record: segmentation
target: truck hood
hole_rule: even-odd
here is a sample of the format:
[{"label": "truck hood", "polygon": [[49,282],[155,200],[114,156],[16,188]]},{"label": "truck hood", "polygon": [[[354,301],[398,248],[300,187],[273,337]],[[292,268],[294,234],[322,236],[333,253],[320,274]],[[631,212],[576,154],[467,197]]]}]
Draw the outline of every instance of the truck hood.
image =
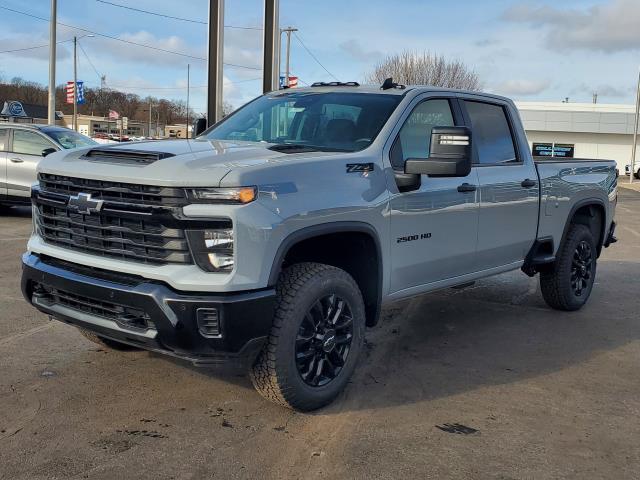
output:
[{"label": "truck hood", "polygon": [[[331,152],[313,152],[290,154],[272,151],[266,143],[202,140],[176,140],[128,143],[113,145],[103,145],[53,153],[43,159],[38,166],[38,172],[84,178],[153,185],[171,186],[216,187],[231,170],[255,167],[273,162],[289,162],[337,155]],[[148,164],[108,161],[97,159],[90,159],[84,156],[89,150],[104,150],[150,152],[158,152],[171,155]]]}]

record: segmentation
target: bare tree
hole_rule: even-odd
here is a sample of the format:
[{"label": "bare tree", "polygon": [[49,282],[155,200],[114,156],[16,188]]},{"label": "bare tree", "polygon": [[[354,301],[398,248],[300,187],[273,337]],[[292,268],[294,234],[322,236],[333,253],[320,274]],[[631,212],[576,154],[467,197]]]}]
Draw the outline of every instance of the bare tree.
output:
[{"label": "bare tree", "polygon": [[427,51],[421,52],[408,50],[401,53],[388,56],[375,66],[374,70],[367,75],[367,81],[376,84],[380,84],[387,78],[392,77],[395,82],[410,85],[427,85],[476,91],[481,89],[481,83],[477,74],[463,63],[457,60],[450,61],[439,55]]}]

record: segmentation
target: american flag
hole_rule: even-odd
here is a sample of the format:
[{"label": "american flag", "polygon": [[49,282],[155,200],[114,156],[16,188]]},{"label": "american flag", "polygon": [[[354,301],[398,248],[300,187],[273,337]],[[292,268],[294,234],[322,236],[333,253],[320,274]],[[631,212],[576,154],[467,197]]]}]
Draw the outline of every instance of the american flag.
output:
[{"label": "american flag", "polygon": [[73,80],[66,83],[66,102],[69,104],[74,104],[75,86]]},{"label": "american flag", "polygon": [[113,110],[109,110],[108,118],[111,120],[116,120],[120,118],[119,114],[118,112]]}]

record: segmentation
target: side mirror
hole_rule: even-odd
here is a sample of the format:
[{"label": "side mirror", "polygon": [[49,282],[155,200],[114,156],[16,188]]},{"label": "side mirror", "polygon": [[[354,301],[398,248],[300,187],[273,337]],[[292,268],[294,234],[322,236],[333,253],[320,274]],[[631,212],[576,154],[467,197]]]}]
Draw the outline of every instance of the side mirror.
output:
[{"label": "side mirror", "polygon": [[41,155],[44,157],[48,156],[48,155],[57,151],[55,148],[53,148],[49,147],[42,150]]},{"label": "side mirror", "polygon": [[207,127],[207,123],[205,118],[199,118],[194,121],[193,126],[193,138],[195,138],[202,134],[206,129]]},{"label": "side mirror", "polygon": [[437,177],[464,177],[470,174],[471,168],[471,130],[466,127],[436,127],[432,129],[429,158],[409,159],[405,161],[405,174],[422,174]]}]

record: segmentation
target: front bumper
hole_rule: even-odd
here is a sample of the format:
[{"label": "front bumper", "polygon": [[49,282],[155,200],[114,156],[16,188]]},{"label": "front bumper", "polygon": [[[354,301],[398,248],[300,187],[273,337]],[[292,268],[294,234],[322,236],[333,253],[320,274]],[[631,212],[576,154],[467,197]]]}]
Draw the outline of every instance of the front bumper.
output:
[{"label": "front bumper", "polygon": [[[101,336],[145,349],[180,358],[201,366],[227,363],[243,367],[251,365],[267,340],[271,326],[275,302],[275,291],[271,289],[229,294],[216,294],[179,292],[164,284],[139,277],[85,267],[26,252],[23,256],[22,291],[26,299],[39,310],[58,320],[89,330]],[[196,320],[200,309],[209,312],[216,310],[220,333],[206,336]]]}]

